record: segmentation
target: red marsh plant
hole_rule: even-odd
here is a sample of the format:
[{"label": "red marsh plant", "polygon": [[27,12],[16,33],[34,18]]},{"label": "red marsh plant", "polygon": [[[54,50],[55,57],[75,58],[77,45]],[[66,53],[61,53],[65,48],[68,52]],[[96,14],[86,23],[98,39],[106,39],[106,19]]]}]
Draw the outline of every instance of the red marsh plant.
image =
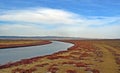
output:
[{"label": "red marsh plant", "polygon": [[32,73],[37,70],[36,68],[24,69],[17,68],[13,70],[12,69],[12,73]]},{"label": "red marsh plant", "polygon": [[87,68],[86,66],[85,72],[86,71],[91,71],[93,73],[100,73],[100,71],[96,69]]},{"label": "red marsh plant", "polygon": [[34,66],[38,67],[43,67],[50,64],[46,63],[43,63],[44,64],[36,65]]},{"label": "red marsh plant", "polygon": [[78,73],[74,70],[67,70],[66,73]]},{"label": "red marsh plant", "polygon": [[87,67],[87,64],[82,62],[78,62],[77,64],[76,62],[76,67]]},{"label": "red marsh plant", "polygon": [[50,67],[48,70],[48,72],[55,73],[60,69],[56,67]]}]

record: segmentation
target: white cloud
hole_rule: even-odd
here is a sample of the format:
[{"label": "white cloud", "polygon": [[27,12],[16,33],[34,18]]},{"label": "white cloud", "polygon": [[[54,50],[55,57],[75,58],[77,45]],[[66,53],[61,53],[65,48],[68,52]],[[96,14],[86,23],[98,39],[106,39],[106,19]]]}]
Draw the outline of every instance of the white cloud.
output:
[{"label": "white cloud", "polygon": [[[28,35],[32,36],[36,35],[43,36],[69,36],[82,37],[105,38],[119,38],[120,36],[119,31],[120,33],[120,17],[101,17],[95,16],[97,17],[89,16],[84,16],[67,11],[58,9],[44,8],[39,8],[37,9],[19,10],[10,11],[5,13],[1,15],[0,16],[0,21],[7,21],[8,23],[0,25],[0,35]],[[10,22],[14,22],[14,24],[9,24],[9,21]],[[53,27],[56,26],[55,28]]]},{"label": "white cloud", "polygon": [[74,17],[75,15],[76,17],[76,14],[64,11],[65,10],[51,9],[45,8],[41,8],[39,9],[25,10],[18,11],[16,10],[17,11],[12,11],[8,13],[6,13],[2,15],[0,15],[0,20],[10,21],[14,21],[29,22],[37,23],[48,24],[72,24],[76,23],[76,24],[80,21],[75,20]]},{"label": "white cloud", "polygon": [[70,12],[62,10],[57,9],[43,8],[39,8],[37,9],[21,10],[13,10],[12,12],[12,10],[1,15],[0,16],[0,20],[5,21],[14,21],[25,22],[45,24],[54,24],[52,25],[61,24],[59,25],[64,24],[78,25],[76,24],[83,25],[100,25],[108,23],[116,20],[117,19],[119,19],[120,21],[120,17],[118,18],[118,17],[116,18],[115,16],[114,20],[112,16],[112,18],[101,17],[101,19],[97,19],[96,17],[96,19],[92,17],[94,19],[84,17],[85,16],[81,16],[77,14]]},{"label": "white cloud", "polygon": [[0,35],[7,35],[14,36],[12,35],[17,36],[15,35],[21,36],[19,35],[28,36],[62,36],[77,37],[84,37],[88,38],[86,37],[93,38],[119,38],[120,34],[119,35],[120,27],[120,26],[116,25],[111,26],[99,27],[95,28],[85,27],[74,27],[70,26],[60,27],[56,29],[48,30],[44,29],[41,27],[42,28],[35,26],[37,25],[31,25],[33,24],[29,25],[25,25],[18,24],[14,25],[2,25],[0,28]]}]

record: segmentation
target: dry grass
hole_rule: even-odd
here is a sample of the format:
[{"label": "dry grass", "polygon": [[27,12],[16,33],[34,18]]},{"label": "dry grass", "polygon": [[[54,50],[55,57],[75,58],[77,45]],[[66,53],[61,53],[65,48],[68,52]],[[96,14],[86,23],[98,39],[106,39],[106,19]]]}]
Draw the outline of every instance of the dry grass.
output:
[{"label": "dry grass", "polygon": [[7,48],[21,47],[30,46],[41,45],[50,43],[50,41],[44,40],[0,40],[0,49]]},{"label": "dry grass", "polygon": [[67,42],[75,44],[76,45],[70,48],[69,47],[67,51],[63,51],[55,53],[54,54],[41,57],[38,57],[26,60],[25,62],[21,62],[13,64],[13,66],[1,66],[0,73],[120,73],[120,46],[117,46],[120,44],[120,40],[64,40],[64,42]]}]

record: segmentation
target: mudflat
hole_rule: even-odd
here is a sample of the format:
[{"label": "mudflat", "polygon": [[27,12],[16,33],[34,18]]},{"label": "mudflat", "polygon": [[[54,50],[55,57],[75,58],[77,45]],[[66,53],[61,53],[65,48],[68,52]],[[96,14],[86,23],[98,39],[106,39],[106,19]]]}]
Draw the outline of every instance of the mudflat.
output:
[{"label": "mudflat", "polygon": [[5,65],[0,66],[0,73],[120,73],[120,40],[58,40],[60,41],[72,43],[75,45],[71,47],[64,51],[60,51],[52,54],[50,55],[35,57],[30,59],[26,59],[13,63],[9,63]]}]

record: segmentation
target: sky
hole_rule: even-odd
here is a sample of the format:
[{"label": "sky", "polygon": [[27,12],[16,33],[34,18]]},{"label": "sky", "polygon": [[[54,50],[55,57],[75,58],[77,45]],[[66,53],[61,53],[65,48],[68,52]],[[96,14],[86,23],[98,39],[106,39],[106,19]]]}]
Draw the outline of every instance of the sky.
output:
[{"label": "sky", "polygon": [[94,38],[120,38],[120,0],[0,0],[0,36],[54,36],[73,37]]}]

